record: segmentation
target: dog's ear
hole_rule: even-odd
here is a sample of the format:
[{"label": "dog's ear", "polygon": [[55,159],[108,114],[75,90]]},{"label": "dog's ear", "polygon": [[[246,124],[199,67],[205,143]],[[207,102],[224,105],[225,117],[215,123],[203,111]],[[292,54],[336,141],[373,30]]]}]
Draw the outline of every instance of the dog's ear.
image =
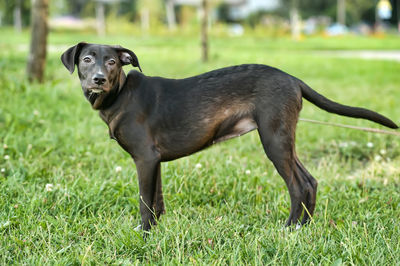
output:
[{"label": "dog's ear", "polygon": [[135,67],[138,67],[141,72],[142,72],[138,59],[134,52],[128,49],[124,48],[120,46],[115,46],[115,48],[114,48],[117,52],[122,65],[126,65],[130,64]]},{"label": "dog's ear", "polygon": [[61,60],[65,67],[69,70],[71,74],[73,73],[75,68],[75,64],[77,64],[78,59],[81,49],[88,43],[82,42],[81,42],[76,45],[71,47],[67,50],[61,55]]}]

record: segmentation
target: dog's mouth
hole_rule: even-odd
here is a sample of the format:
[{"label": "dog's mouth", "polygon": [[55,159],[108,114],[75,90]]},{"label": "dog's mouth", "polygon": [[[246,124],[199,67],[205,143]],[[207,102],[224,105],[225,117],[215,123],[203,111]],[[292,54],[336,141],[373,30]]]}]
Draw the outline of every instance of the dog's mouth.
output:
[{"label": "dog's mouth", "polygon": [[97,99],[103,95],[104,95],[105,91],[102,87],[98,86],[94,86],[92,87],[87,87],[84,94],[92,105],[94,104]]},{"label": "dog's mouth", "polygon": [[107,91],[104,88],[100,87],[89,87],[91,88],[87,88],[87,93],[88,91],[89,95],[95,94],[98,95],[103,93]]},{"label": "dog's mouth", "polygon": [[96,87],[92,88],[88,88],[89,93],[92,94],[100,94],[106,91],[103,91],[105,90],[99,87]]}]

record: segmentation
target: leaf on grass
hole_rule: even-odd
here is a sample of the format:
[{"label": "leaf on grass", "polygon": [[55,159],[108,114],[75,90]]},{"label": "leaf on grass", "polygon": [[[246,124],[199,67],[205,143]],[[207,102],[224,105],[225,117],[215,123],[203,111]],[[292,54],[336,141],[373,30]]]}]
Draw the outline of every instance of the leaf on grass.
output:
[{"label": "leaf on grass", "polygon": [[332,227],[337,228],[337,226],[335,222],[331,219],[330,218],[329,223]]},{"label": "leaf on grass", "polygon": [[361,203],[366,202],[368,199],[368,197],[366,197],[361,199],[360,198],[359,203]]},{"label": "leaf on grass", "polygon": [[5,222],[0,225],[0,229],[4,229],[10,226],[12,223],[11,221],[7,221]]},{"label": "leaf on grass", "polygon": [[338,266],[342,265],[342,258],[339,258],[335,260],[332,264],[332,266]]}]

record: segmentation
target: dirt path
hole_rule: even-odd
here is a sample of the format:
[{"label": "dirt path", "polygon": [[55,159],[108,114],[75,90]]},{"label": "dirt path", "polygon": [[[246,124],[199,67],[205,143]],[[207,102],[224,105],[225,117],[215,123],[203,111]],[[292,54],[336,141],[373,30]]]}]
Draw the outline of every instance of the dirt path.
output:
[{"label": "dirt path", "polygon": [[400,50],[390,50],[386,51],[382,50],[354,50],[356,51],[348,50],[339,50],[335,51],[319,51],[318,54],[322,54],[323,55],[340,57],[351,58],[360,58],[370,60],[387,60],[400,62]]}]

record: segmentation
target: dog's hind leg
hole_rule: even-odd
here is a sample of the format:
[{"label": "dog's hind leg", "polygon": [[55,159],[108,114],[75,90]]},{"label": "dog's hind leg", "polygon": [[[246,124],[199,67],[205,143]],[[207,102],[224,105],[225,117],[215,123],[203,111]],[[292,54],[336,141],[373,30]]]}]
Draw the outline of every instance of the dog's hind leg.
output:
[{"label": "dog's hind leg", "polygon": [[156,189],[154,194],[153,203],[153,207],[157,219],[160,218],[161,215],[165,213],[165,209],[164,205],[162,188],[161,173],[161,168],[160,164],[158,164],[157,175],[156,185]]},{"label": "dog's hind leg", "polygon": [[302,164],[296,156],[296,165],[295,172],[296,170],[296,175],[303,179],[305,184],[306,196],[304,204],[306,209],[307,210],[304,210],[303,218],[301,224],[305,224],[309,222],[311,217],[313,214],[315,207],[316,203],[316,199],[317,187],[318,183],[316,179],[312,176]]},{"label": "dog's hind leg", "polygon": [[304,210],[304,216],[301,224],[307,223],[313,213],[315,206],[317,183],[315,179],[311,176],[298,159],[295,150],[295,131],[296,121],[287,121],[283,116],[278,119],[262,119],[257,122],[259,135],[265,151],[268,157],[273,163],[278,172],[284,180],[288,188],[291,200],[291,208],[289,217],[287,221],[286,226],[297,224],[300,220],[301,215]]}]

